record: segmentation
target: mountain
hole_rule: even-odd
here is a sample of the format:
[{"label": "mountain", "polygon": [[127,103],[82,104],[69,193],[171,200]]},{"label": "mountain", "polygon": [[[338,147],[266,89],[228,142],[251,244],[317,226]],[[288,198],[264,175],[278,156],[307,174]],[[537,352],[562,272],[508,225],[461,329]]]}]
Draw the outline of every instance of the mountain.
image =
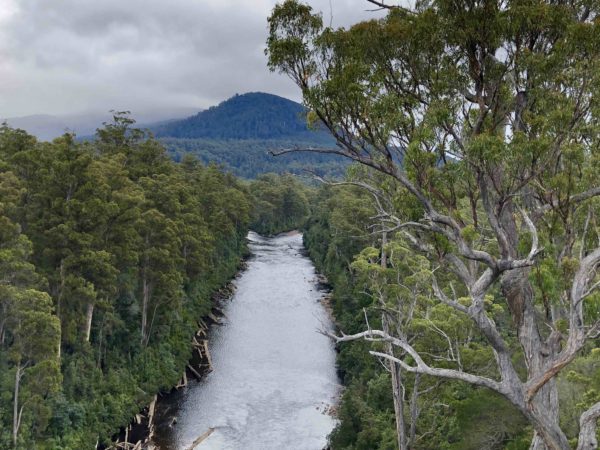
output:
[{"label": "mountain", "polygon": [[152,130],[165,146],[176,161],[181,160],[185,154],[192,154],[204,162],[221,164],[238,176],[245,178],[253,178],[265,172],[283,173],[287,172],[301,174],[308,169],[319,174],[339,177],[343,175],[347,166],[347,161],[335,155],[304,152],[293,153],[275,157],[269,153],[273,150],[295,147],[333,147],[336,143],[329,133],[323,130],[311,130],[306,123],[306,109],[298,103],[272,94],[254,92],[235,96],[217,105],[188,118],[153,127]]},{"label": "mountain", "polygon": [[[346,160],[335,155],[300,152],[275,157],[270,154],[271,150],[295,147],[333,147],[336,143],[327,131],[309,129],[306,123],[306,109],[300,104],[282,97],[265,93],[254,92],[232,97],[204,111],[185,109],[166,109],[156,112],[137,113],[133,111],[131,117],[137,120],[137,127],[150,129],[165,146],[174,160],[179,161],[187,154],[192,154],[205,163],[216,163],[224,166],[238,176],[245,178],[253,178],[265,172],[283,173],[288,172],[300,174],[308,170],[314,171],[320,175],[339,176],[343,175],[347,166]],[[40,115],[5,119],[11,127],[24,129],[42,140],[51,140],[68,131],[74,131],[81,139],[92,139],[96,129],[112,119],[111,112],[102,114],[56,115]]]},{"label": "mountain", "polygon": [[214,139],[269,140],[274,139],[295,140],[326,144],[332,144],[333,140],[328,133],[323,130],[316,131],[308,128],[306,121],[306,109],[300,104],[285,98],[270,94],[257,92],[236,95],[216,106],[212,107],[186,119],[173,122],[154,128],[155,136],[164,137],[195,139]]},{"label": "mountain", "polygon": [[[110,112],[103,113],[88,113],[64,115],[34,115],[18,117],[4,118],[0,118],[0,123],[6,121],[11,127],[23,129],[40,139],[46,141],[51,140],[67,132],[74,132],[79,136],[91,136],[95,134],[95,130],[102,126],[103,122],[111,122],[112,116]],[[164,108],[156,111],[140,112],[133,111],[132,116],[140,124],[147,124],[166,123],[187,117],[197,112],[200,108]]]}]

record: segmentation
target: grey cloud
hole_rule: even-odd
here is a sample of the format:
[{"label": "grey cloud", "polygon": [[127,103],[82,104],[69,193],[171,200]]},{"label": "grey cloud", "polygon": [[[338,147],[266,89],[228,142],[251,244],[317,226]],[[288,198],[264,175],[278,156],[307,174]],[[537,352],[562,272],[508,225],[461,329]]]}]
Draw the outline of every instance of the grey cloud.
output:
[{"label": "grey cloud", "polygon": [[[298,91],[285,77],[268,72],[263,52],[267,29],[266,19],[275,4],[274,0],[0,0],[0,117],[42,113],[61,114],[82,111],[105,111],[112,108],[140,110],[180,107],[205,108],[237,93],[260,90],[298,99]],[[334,25],[345,25],[373,16],[365,0],[307,0],[317,10],[321,10],[327,23],[332,16]]]}]

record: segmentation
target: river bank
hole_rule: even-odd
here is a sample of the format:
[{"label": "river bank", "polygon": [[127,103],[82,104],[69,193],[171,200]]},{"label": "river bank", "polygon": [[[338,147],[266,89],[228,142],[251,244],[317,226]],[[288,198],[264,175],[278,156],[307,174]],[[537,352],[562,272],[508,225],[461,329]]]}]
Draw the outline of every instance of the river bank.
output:
[{"label": "river bank", "polygon": [[291,449],[320,449],[326,445],[327,436],[336,423],[329,413],[337,400],[339,385],[335,369],[335,351],[332,343],[316,329],[331,328],[331,319],[322,304],[323,294],[315,271],[302,246],[302,235],[296,232],[265,238],[253,233],[249,235],[251,253],[247,268],[234,282],[236,289],[232,299],[224,303],[223,325],[211,327],[209,344],[213,370],[200,381],[188,380],[187,386],[159,399],[155,415],[156,430],[152,444],[163,450],[186,450],[202,443],[202,448],[225,449],[229,448],[262,449],[287,447]]},{"label": "river bank", "polygon": [[[235,281],[247,267],[247,260],[250,254],[246,252],[241,259],[234,277],[229,280],[226,284],[211,295],[211,301],[212,307],[208,313],[197,321],[198,328],[191,342],[192,354],[187,364],[182,370],[181,380],[167,392],[160,392],[155,395],[151,403],[134,416],[130,423],[121,429],[113,444],[104,450],[156,450],[157,448],[153,441],[155,430],[155,410],[159,408],[163,399],[186,387],[190,381],[199,381],[212,370],[210,352],[208,347],[209,331],[212,326],[221,325],[224,315],[223,311],[227,301],[231,299],[235,291]],[[96,447],[101,450],[105,447]]]}]

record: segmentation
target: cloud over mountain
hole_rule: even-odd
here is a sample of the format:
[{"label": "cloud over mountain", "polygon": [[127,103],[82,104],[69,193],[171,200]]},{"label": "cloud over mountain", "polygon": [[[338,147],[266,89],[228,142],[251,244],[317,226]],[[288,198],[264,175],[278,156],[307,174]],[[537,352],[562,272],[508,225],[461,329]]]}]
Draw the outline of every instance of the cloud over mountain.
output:
[{"label": "cloud over mountain", "polygon": [[[131,109],[134,113],[162,107],[189,107],[204,108],[236,93],[260,90],[298,99],[298,92],[285,77],[269,73],[263,51],[267,30],[266,18],[275,4],[275,0],[114,0],[93,1],[71,0],[0,0],[0,117],[45,113],[71,113],[81,111],[106,111],[110,109]],[[310,0],[312,7],[323,12],[328,23],[333,12],[333,25],[346,25],[374,14],[365,11],[369,6],[364,0]]]}]

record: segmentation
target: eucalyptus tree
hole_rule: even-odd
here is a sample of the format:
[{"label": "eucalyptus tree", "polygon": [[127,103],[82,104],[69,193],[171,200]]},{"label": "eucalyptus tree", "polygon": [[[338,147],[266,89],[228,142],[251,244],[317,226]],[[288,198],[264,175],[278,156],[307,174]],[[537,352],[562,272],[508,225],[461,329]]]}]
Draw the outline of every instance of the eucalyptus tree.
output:
[{"label": "eucalyptus tree", "polygon": [[[406,353],[410,359],[399,359],[389,352],[373,352],[409,372],[462,381],[491,389],[508,399],[535,429],[531,449],[568,449],[570,444],[560,424],[556,378],[600,333],[597,266],[600,262],[597,225],[598,196],[600,60],[600,5],[597,1],[487,0],[460,2],[449,0],[417,1],[413,8],[372,1],[388,11],[386,18],[359,23],[347,30],[324,27],[321,17],[308,6],[292,0],[276,6],[269,20],[268,54],[270,68],[286,74],[298,85],[314,120],[324,123],[337,140],[334,148],[282,149],[278,154],[302,150],[342,155],[389,177],[400,187],[394,192],[363,180],[355,181],[374,196],[385,231],[409,241],[413,251],[441,265],[437,275],[432,275],[431,290],[437,301],[470,319],[495,356],[497,374],[491,376],[436,365],[400,335],[372,329],[336,339],[344,341],[364,338],[382,340]],[[596,421],[600,414],[600,399],[591,399],[581,416],[578,449],[596,448]],[[504,301],[512,320],[509,324],[496,323],[486,307],[486,296],[496,295]],[[550,284],[540,274],[550,267],[555,272]],[[526,374],[520,375],[514,360],[523,360]],[[509,337],[516,334],[519,346],[512,346]],[[399,209],[397,198],[411,199]]]},{"label": "eucalyptus tree", "polygon": [[[21,233],[21,227],[10,218],[16,213],[16,206],[23,191],[22,185],[12,172],[0,172],[0,313],[0,358],[5,354],[9,372],[12,377],[11,393],[12,413],[12,447],[21,448],[21,426],[26,421],[38,424],[48,420],[50,412],[45,400],[48,395],[58,390],[60,383],[59,349],[60,345],[60,324],[53,312],[52,300],[48,294],[40,290],[44,288],[44,280],[36,273],[35,268],[29,260],[32,249],[31,241]],[[4,388],[0,382],[0,397],[5,398]]]}]

